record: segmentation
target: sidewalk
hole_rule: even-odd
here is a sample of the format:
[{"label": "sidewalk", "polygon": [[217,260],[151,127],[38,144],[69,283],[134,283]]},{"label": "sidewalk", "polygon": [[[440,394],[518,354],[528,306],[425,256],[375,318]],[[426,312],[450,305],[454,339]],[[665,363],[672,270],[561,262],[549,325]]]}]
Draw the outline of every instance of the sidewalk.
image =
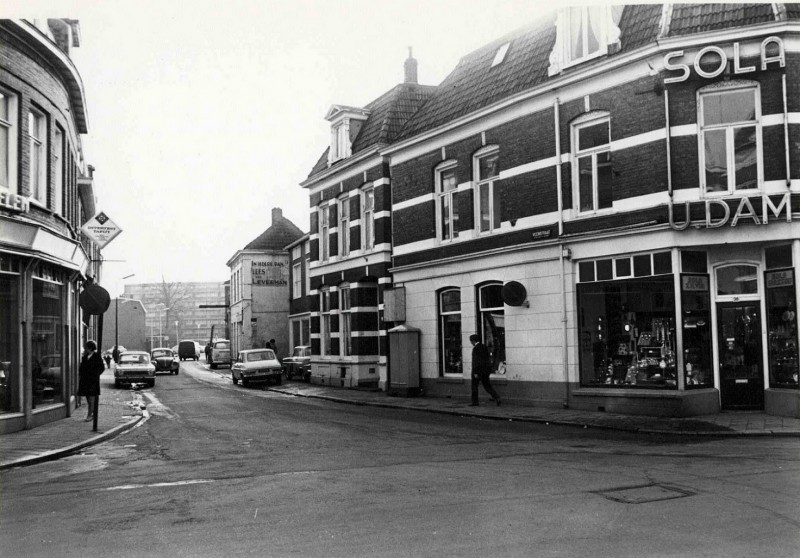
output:
[{"label": "sidewalk", "polygon": [[[292,396],[315,398],[342,403],[397,409],[409,409],[427,412],[507,421],[511,420],[589,428],[616,430],[635,433],[701,436],[779,436],[800,437],[800,419],[777,417],[760,412],[725,412],[718,414],[684,418],[664,418],[581,411],[565,409],[552,409],[504,404],[500,407],[485,399],[478,408],[469,406],[466,401],[442,398],[422,397],[392,397],[383,392],[330,387],[287,381],[283,386],[269,386],[268,390]],[[101,395],[98,432],[92,432],[92,422],[83,422],[87,412],[85,405],[75,410],[72,417],[29,430],[0,436],[0,469],[29,464],[65,456],[82,448],[104,441],[134,426],[142,419],[144,411],[138,406],[141,400],[135,391],[107,389]],[[222,370],[219,375],[227,376],[227,370]]]}]

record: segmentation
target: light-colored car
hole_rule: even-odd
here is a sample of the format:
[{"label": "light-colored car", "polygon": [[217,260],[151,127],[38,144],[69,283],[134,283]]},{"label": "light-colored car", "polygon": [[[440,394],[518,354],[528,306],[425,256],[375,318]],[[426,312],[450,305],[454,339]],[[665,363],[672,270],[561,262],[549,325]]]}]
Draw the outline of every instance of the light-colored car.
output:
[{"label": "light-colored car", "polygon": [[179,360],[176,353],[174,353],[170,348],[156,348],[151,351],[151,360],[156,369],[156,373],[161,372],[166,372],[177,375],[179,372]]},{"label": "light-colored car", "polygon": [[216,369],[220,365],[226,365],[231,366],[232,363],[230,347],[230,340],[217,340],[212,344],[211,359],[209,364],[212,369]]},{"label": "light-colored car", "polygon": [[120,355],[120,359],[115,368],[115,388],[123,384],[145,383],[152,387],[155,385],[155,367],[151,361],[150,355],[144,351],[127,351]]},{"label": "light-colored car", "polygon": [[241,380],[243,386],[246,387],[251,383],[260,383],[265,382],[274,383],[280,385],[282,381],[282,366],[275,354],[271,349],[254,349],[239,351],[236,361],[231,368],[232,380],[235,385]]},{"label": "light-colored car", "polygon": [[285,377],[288,379],[298,376],[304,381],[310,381],[311,371],[310,363],[311,357],[311,346],[295,346],[292,355],[283,359],[282,363]]}]

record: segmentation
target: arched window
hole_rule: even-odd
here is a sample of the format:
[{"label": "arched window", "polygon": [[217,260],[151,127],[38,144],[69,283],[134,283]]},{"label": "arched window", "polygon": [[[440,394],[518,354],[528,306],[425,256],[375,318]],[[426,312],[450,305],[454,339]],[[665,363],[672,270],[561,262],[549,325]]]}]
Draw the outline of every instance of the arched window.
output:
[{"label": "arched window", "polygon": [[493,366],[493,373],[505,367],[505,339],[504,306],[502,298],[502,282],[481,285],[477,287],[478,317],[478,334],[492,356]]},{"label": "arched window", "polygon": [[462,338],[461,315],[461,293],[459,288],[447,288],[440,291],[438,295],[439,323],[440,364],[440,375],[461,375],[463,370],[462,363]]},{"label": "arched window", "polygon": [[716,273],[717,285],[717,295],[721,296],[734,295],[732,296],[749,295],[753,295],[758,293],[758,284],[757,267],[752,265],[732,265],[717,269]]}]

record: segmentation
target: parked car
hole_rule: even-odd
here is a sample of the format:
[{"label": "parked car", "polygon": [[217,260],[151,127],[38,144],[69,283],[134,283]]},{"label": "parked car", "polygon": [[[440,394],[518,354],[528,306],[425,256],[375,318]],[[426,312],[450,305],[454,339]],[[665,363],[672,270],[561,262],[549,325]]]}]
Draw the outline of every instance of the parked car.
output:
[{"label": "parked car", "polygon": [[209,363],[211,368],[215,369],[220,365],[226,365],[230,366],[232,364],[231,360],[230,344],[230,340],[217,340],[212,344],[211,359]]},{"label": "parked car", "polygon": [[[112,356],[114,347],[113,345],[107,349],[104,354],[105,355]],[[119,352],[122,353],[126,351],[127,350],[124,346],[120,345],[117,347],[119,348]]]},{"label": "parked car", "polygon": [[200,349],[199,344],[192,340],[180,340],[178,347],[178,353],[180,360],[191,359],[195,360],[199,360],[200,354]]},{"label": "parked car", "polygon": [[155,367],[151,361],[150,355],[144,351],[127,351],[120,355],[119,362],[115,369],[115,387],[119,387],[123,384],[141,383],[145,383],[152,387],[155,385]]},{"label": "parked car", "polygon": [[284,375],[287,379],[291,379],[296,376],[300,377],[303,381],[310,382],[311,370],[310,364],[311,356],[311,346],[295,346],[292,355],[284,358],[282,362]]},{"label": "parked car", "polygon": [[251,383],[264,382],[274,383],[280,385],[282,381],[282,366],[275,354],[271,349],[252,349],[239,351],[236,361],[231,368],[232,381],[235,385],[241,380],[243,386],[246,387]]},{"label": "parked car", "polygon": [[177,375],[179,372],[179,358],[170,348],[156,348],[151,351],[151,360],[155,367],[156,373],[161,372],[166,372]]}]

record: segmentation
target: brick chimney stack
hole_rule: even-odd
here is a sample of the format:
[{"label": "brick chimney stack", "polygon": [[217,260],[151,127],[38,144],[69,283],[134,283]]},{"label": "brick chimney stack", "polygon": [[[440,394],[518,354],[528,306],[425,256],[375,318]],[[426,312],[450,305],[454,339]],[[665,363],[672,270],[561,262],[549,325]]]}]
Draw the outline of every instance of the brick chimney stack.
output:
[{"label": "brick chimney stack", "polygon": [[282,208],[273,208],[272,211],[272,223],[274,224],[279,220],[283,218],[282,212]]},{"label": "brick chimney stack", "polygon": [[417,60],[413,57],[412,53],[412,49],[413,48],[409,47],[409,56],[406,60],[404,64],[404,72],[405,76],[404,83],[411,84],[418,84],[417,71]]}]

